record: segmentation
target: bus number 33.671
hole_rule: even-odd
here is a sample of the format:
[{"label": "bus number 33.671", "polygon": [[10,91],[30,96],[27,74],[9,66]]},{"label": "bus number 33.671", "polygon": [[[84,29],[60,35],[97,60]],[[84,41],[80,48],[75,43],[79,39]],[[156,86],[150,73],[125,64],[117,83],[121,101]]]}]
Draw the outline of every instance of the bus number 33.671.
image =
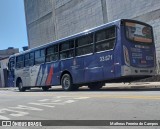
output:
[{"label": "bus number 33.671", "polygon": [[113,55],[108,55],[104,56],[101,56],[100,58],[100,62],[108,61],[113,59],[112,56]]}]

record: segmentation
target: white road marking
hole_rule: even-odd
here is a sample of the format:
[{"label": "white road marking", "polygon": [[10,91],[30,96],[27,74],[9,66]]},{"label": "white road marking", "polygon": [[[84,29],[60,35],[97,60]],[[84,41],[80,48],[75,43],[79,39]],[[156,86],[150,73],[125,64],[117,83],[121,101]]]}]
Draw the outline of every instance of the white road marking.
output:
[{"label": "white road marking", "polygon": [[47,107],[54,108],[55,106],[50,105],[53,103],[27,103],[29,104],[42,106]]},{"label": "white road marking", "polygon": [[3,120],[10,120],[10,118],[0,115],[0,119]]},{"label": "white road marking", "polygon": [[61,100],[53,100],[50,102],[59,102],[63,100]]},{"label": "white road marking", "polygon": [[29,114],[28,112],[17,111],[5,108],[4,109],[0,109],[0,113],[2,114],[9,113],[7,112],[11,113],[9,115],[17,117],[22,116]]},{"label": "white road marking", "polygon": [[91,97],[78,97],[76,98],[72,98],[75,99],[79,100],[82,99],[87,99]]},{"label": "white road marking", "polygon": [[17,109],[21,109],[24,110],[22,109],[27,110],[31,110],[38,111],[42,111],[43,109],[32,107],[23,105],[19,105],[16,107],[8,107],[10,108]]},{"label": "white road marking", "polygon": [[48,99],[42,99],[44,100],[39,100],[37,101],[44,102],[50,100]]},{"label": "white road marking", "polygon": [[[73,103],[79,100],[83,99],[87,99],[90,97],[74,97],[76,98],[69,96],[57,96],[51,99],[47,99],[37,100],[39,102],[35,102],[27,103],[33,105],[46,107],[53,108],[56,106],[54,105],[63,105]],[[17,110],[21,110],[36,111],[43,111],[43,109],[35,107],[23,105],[18,105],[15,107],[11,107],[0,109],[0,119],[5,120],[10,120],[10,118],[8,116],[19,117],[24,116],[29,114],[29,112],[19,111]],[[7,118],[6,116],[2,116],[1,114],[8,115]],[[13,110],[14,109],[16,110]]]},{"label": "white road marking", "polygon": [[68,100],[63,103],[72,103],[76,101],[73,100]]}]

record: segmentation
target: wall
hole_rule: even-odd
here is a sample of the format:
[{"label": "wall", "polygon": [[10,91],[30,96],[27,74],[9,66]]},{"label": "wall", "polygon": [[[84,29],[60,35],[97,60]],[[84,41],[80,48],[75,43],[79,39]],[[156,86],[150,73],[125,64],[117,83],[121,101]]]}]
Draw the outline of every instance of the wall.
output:
[{"label": "wall", "polygon": [[132,19],[143,21],[148,23],[152,25],[154,30],[155,34],[154,33],[157,55],[157,62],[160,62],[160,43],[159,45],[160,39],[160,0],[24,0],[26,16],[28,35],[30,49],[31,48],[53,41],[82,31],[114,20],[123,18]]},{"label": "wall", "polygon": [[8,85],[6,84],[5,83],[4,71],[3,70],[7,68],[8,58],[5,59],[1,60],[0,61],[0,87],[5,87],[5,85]]}]

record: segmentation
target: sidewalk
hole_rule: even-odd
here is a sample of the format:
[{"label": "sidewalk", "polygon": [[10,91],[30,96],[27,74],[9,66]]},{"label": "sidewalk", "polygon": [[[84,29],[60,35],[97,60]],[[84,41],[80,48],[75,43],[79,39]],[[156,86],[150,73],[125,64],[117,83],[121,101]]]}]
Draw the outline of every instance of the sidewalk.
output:
[{"label": "sidewalk", "polygon": [[0,86],[0,90],[17,90],[19,88],[15,87],[3,87],[1,88]]},{"label": "sidewalk", "polygon": [[134,88],[132,89],[137,88],[160,88],[160,82],[136,82],[132,83],[106,83],[105,88],[108,88],[106,87],[111,88],[122,88],[120,89],[127,88]]},{"label": "sidewalk", "polygon": [[[107,84],[103,87],[105,88],[109,88],[109,89],[113,88],[116,89],[114,88],[119,89],[134,89],[141,88],[139,89],[144,88],[160,88],[160,82],[135,82],[133,83],[105,83]],[[17,87],[3,87],[5,88],[0,88],[0,90],[13,90],[11,91],[15,90],[19,90],[18,89]],[[61,86],[59,87],[59,86],[55,88],[61,88]],[[40,89],[39,87],[38,89]]]}]

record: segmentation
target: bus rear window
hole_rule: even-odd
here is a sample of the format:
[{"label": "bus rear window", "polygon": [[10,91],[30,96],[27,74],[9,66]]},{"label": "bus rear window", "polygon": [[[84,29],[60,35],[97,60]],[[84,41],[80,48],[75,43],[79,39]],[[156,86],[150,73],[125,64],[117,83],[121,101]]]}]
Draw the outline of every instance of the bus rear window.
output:
[{"label": "bus rear window", "polygon": [[130,40],[135,41],[133,42],[148,43],[152,43],[153,41],[152,32],[152,28],[149,26],[144,25],[142,24],[131,22],[127,22],[125,23],[126,33],[126,37]]}]

